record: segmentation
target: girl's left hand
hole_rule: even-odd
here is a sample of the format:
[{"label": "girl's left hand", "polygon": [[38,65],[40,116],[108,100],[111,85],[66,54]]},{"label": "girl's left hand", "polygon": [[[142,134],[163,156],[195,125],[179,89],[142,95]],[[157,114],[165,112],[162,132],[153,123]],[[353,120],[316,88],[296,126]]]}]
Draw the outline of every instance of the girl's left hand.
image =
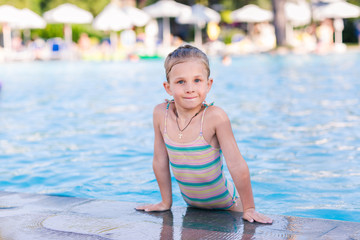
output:
[{"label": "girl's left hand", "polygon": [[155,204],[151,204],[143,206],[138,207],[134,208],[139,211],[151,212],[154,211],[165,211],[170,210],[171,206],[171,205],[172,204],[168,205],[162,202]]},{"label": "girl's left hand", "polygon": [[250,222],[254,222],[255,221],[261,223],[272,223],[273,221],[272,219],[260,213],[256,212],[255,208],[248,208],[250,209],[246,209],[243,214],[243,219],[244,219]]}]

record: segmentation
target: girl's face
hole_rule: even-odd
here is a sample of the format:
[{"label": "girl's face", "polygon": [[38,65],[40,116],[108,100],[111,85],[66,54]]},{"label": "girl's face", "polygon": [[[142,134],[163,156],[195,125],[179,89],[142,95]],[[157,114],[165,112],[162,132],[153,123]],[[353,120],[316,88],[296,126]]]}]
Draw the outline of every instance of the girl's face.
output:
[{"label": "girl's face", "polygon": [[169,95],[173,96],[176,104],[180,107],[186,109],[190,109],[198,107],[206,98],[207,93],[210,91],[213,81],[213,79],[208,79],[206,69],[203,63],[199,60],[195,59],[190,59],[192,60],[187,60],[182,63],[179,63],[173,66],[168,76],[170,82],[165,82],[164,86],[166,90]]}]

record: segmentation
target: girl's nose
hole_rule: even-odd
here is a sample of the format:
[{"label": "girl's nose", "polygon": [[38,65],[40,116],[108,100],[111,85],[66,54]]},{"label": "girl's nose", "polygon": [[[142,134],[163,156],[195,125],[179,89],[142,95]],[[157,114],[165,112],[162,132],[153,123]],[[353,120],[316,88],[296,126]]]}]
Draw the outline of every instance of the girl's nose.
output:
[{"label": "girl's nose", "polygon": [[187,84],[186,85],[186,92],[193,92],[194,91],[194,87],[193,84],[189,83]]}]

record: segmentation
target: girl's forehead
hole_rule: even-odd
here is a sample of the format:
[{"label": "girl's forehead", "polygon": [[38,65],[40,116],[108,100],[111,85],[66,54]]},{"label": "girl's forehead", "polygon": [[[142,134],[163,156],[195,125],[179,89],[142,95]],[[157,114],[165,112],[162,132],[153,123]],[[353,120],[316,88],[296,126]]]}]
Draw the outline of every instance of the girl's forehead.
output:
[{"label": "girl's forehead", "polygon": [[203,63],[199,62],[187,62],[185,63],[178,63],[180,64],[174,66],[172,70],[169,72],[168,79],[171,83],[173,79],[174,80],[181,78],[187,78],[200,77],[207,78],[207,72],[206,68]]},{"label": "girl's forehead", "polygon": [[171,78],[184,76],[189,74],[204,75],[205,75],[206,78],[209,77],[209,67],[207,61],[201,58],[195,57],[188,57],[190,58],[175,59],[171,63],[170,61],[166,67],[167,74],[166,72],[167,79],[169,82],[170,78]]},{"label": "girl's forehead", "polygon": [[176,62],[172,67],[172,69],[184,67],[189,67],[194,66],[201,67],[205,68],[205,64],[199,59],[194,58],[190,58],[188,59]]},{"label": "girl's forehead", "polygon": [[206,68],[203,63],[202,63],[198,61],[192,61],[190,62],[184,62],[174,65],[172,69],[169,74],[169,76],[180,75],[187,75],[191,74],[202,75],[206,75]]}]

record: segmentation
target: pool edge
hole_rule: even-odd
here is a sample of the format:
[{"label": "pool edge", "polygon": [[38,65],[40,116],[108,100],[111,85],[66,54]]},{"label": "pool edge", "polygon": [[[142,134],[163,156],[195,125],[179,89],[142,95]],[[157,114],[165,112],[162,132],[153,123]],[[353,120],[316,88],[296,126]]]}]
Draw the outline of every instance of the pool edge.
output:
[{"label": "pool edge", "polygon": [[21,193],[0,191],[0,239],[24,239],[28,240],[35,239],[183,239],[270,239],[360,239],[360,223],[334,220],[307,218],[279,215],[270,215],[274,220],[273,224],[250,223],[242,220],[241,214],[225,211],[211,211],[182,207],[173,207],[171,211],[152,213],[147,213],[134,210],[139,203],[69,197],[38,194]]}]

